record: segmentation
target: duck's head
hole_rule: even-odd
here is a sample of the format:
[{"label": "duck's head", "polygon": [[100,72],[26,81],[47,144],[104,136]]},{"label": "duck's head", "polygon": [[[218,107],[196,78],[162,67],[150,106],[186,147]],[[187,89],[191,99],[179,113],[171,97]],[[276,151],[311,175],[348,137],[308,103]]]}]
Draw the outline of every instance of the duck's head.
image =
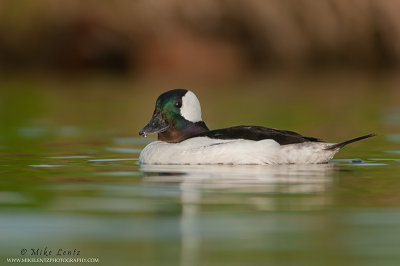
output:
[{"label": "duck's head", "polygon": [[139,135],[146,137],[148,135],[158,133],[158,140],[169,142],[179,142],[203,132],[208,131],[208,129],[201,117],[201,109],[199,101],[193,92],[183,89],[177,89],[169,91],[162,94],[158,97],[153,115],[149,123],[139,131]]}]

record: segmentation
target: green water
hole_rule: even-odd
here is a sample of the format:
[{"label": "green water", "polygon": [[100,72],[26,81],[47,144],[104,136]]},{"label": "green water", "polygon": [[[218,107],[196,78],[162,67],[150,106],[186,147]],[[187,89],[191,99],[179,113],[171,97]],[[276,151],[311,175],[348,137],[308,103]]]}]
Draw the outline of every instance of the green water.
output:
[{"label": "green water", "polygon": [[[0,175],[0,265],[13,265],[6,262],[7,258],[36,258],[44,256],[31,255],[31,249],[53,249],[52,258],[97,258],[101,261],[92,265],[347,265],[400,265],[400,129],[400,111],[396,106],[396,91],[385,83],[356,82],[355,92],[316,91],[312,94],[292,91],[287,84],[268,83],[265,87],[280,86],[278,90],[264,89],[264,85],[253,84],[255,90],[246,92],[238,85],[218,91],[209,87],[198,93],[203,105],[203,117],[212,128],[237,124],[257,124],[295,130],[305,134],[334,141],[374,132],[380,136],[350,146],[337,155],[330,164],[303,166],[138,166],[137,161],[140,150],[153,139],[138,138],[137,132],[150,118],[155,99],[164,88],[152,90],[150,85],[111,80],[95,81],[45,81],[38,79],[28,82],[11,79],[1,85]],[[80,255],[55,255],[60,250],[80,250]],[[21,255],[22,249],[27,249],[27,254]],[[315,81],[300,86],[307,87]],[[340,85],[329,83],[332,88]]]}]

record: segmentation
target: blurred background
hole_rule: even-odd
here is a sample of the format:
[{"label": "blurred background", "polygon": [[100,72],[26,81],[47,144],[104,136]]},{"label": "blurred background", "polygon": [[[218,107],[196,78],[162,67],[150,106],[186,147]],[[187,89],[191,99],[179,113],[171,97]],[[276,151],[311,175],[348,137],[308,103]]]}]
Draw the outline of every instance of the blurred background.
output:
[{"label": "blurred background", "polygon": [[[0,0],[0,236],[0,256],[17,257],[24,247],[79,248],[83,257],[100,257],[103,265],[126,265],[127,260],[143,265],[250,265],[265,265],[266,261],[273,265],[398,265],[400,221],[399,213],[400,111],[400,1],[392,0],[233,0],[229,1],[137,0]],[[150,119],[156,99],[161,93],[174,88],[191,89],[202,103],[203,119],[211,129],[243,124],[265,126],[289,130],[335,142],[375,132],[378,137],[347,146],[331,164],[306,168],[197,168],[144,169],[136,164],[141,149],[156,137],[138,138],[138,132]]]},{"label": "blurred background", "polygon": [[107,73],[133,76],[139,78],[166,78],[229,79],[278,71],[316,71],[338,69],[379,72],[397,69],[400,61],[400,25],[398,16],[400,5],[398,1],[331,0],[315,2],[311,0],[291,1],[287,0],[219,1],[205,0],[194,3],[181,0],[152,1],[139,1],[115,0],[111,1],[45,0],[34,1],[24,0],[18,2],[5,0],[0,3],[0,23],[0,63],[2,68],[8,70],[48,70],[60,72],[79,73],[91,71],[103,71]]}]

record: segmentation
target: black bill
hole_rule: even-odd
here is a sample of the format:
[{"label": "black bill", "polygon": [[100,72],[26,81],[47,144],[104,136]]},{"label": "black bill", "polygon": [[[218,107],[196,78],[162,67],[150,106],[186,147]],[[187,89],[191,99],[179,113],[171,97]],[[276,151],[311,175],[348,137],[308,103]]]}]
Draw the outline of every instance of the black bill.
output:
[{"label": "black bill", "polygon": [[160,113],[156,114],[154,114],[149,123],[139,131],[139,135],[146,137],[146,136],[150,134],[159,133],[164,131],[168,129],[169,125],[165,122]]}]

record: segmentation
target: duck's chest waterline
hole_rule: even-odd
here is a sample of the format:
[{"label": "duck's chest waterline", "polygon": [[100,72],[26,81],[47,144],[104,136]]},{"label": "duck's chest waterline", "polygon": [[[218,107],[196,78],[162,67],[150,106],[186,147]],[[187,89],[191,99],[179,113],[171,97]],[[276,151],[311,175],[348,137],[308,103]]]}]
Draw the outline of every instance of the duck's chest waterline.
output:
[{"label": "duck's chest waterline", "polygon": [[285,145],[281,145],[273,140],[268,139],[257,141],[239,139],[231,140],[225,140],[213,139],[206,137],[199,137],[189,139],[179,143],[168,143],[160,141],[156,141],[149,144],[142,150],[139,159],[139,163],[144,164],[279,164],[302,163],[321,163],[329,161],[337,151],[327,151],[323,149],[328,143],[304,143]]}]

